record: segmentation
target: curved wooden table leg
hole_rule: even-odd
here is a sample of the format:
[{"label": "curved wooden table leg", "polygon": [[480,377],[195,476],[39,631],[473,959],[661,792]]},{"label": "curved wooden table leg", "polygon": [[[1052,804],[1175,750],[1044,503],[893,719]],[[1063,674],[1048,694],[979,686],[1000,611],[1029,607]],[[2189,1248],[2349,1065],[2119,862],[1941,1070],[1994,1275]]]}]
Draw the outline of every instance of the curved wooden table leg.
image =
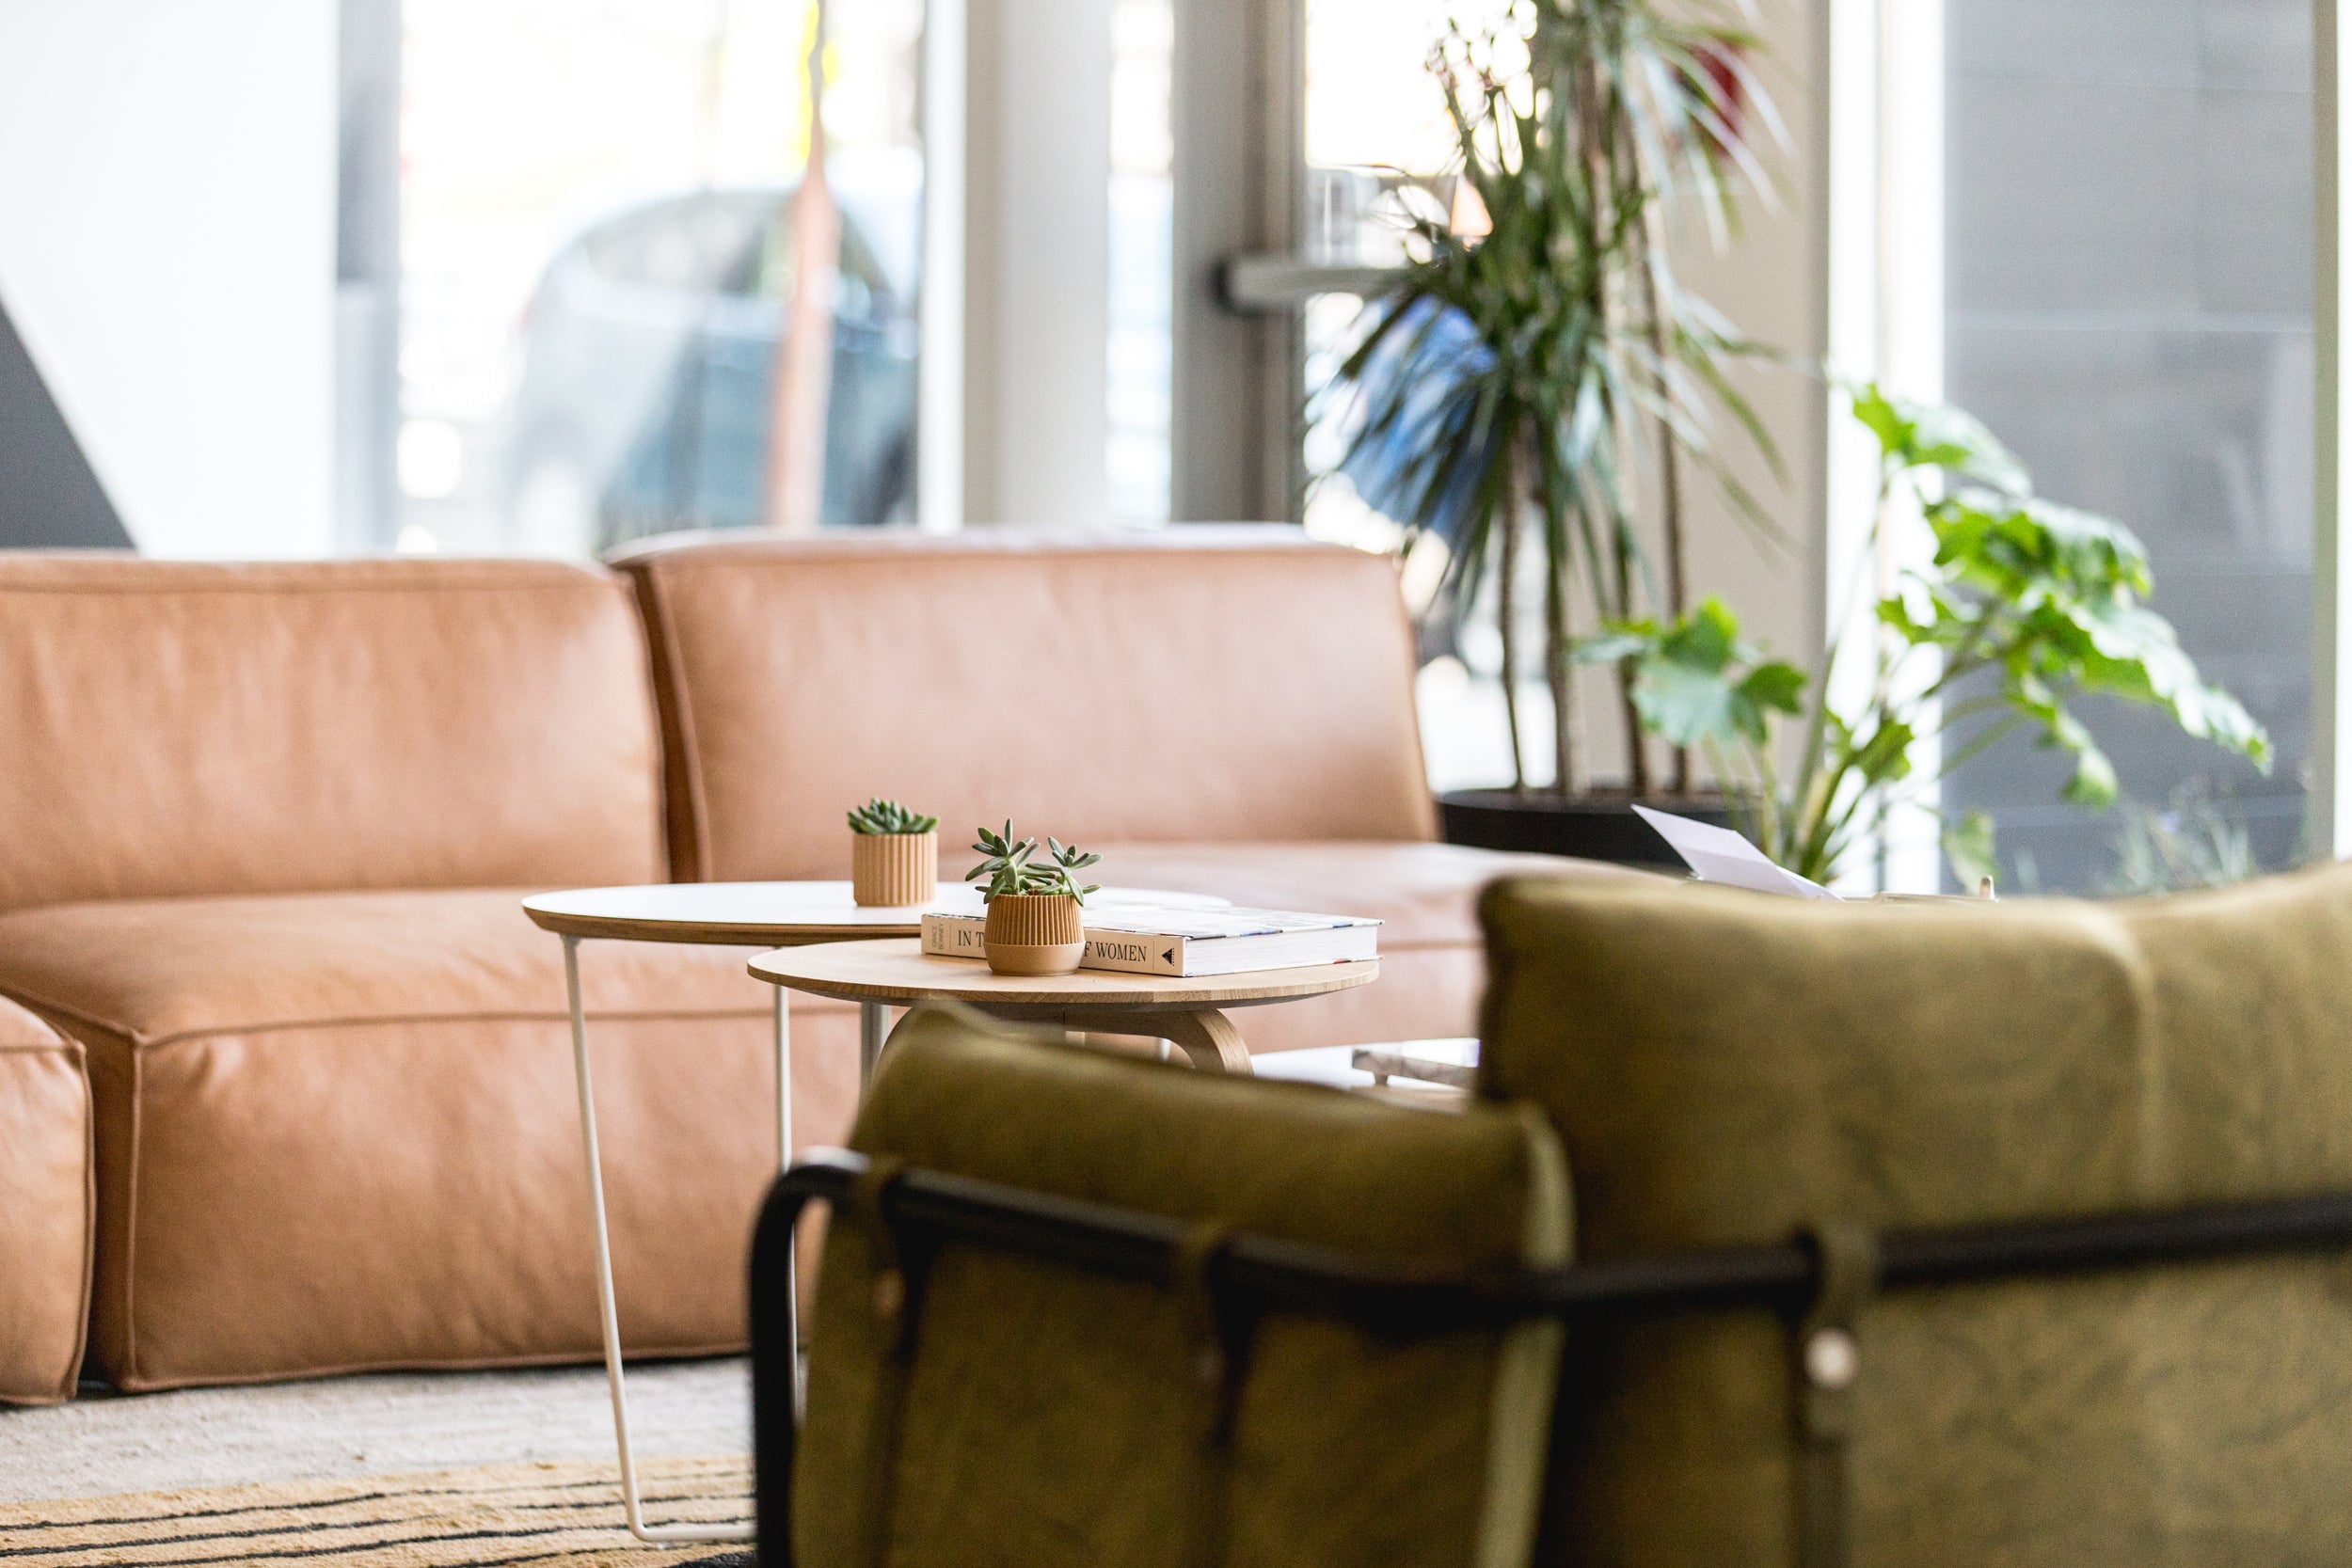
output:
[{"label": "curved wooden table leg", "polygon": [[1237,1029],[1223,1011],[1213,1009],[1158,1013],[1138,1013],[1120,1017],[1114,1025],[1121,1032],[1155,1036],[1166,1038],[1184,1053],[1196,1069],[1248,1075],[1253,1073],[1249,1053]]},{"label": "curved wooden table leg", "polygon": [[[980,1004],[980,1010],[1020,1022],[1058,1023],[1068,1044],[1087,1044],[1089,1032],[1106,1036],[1167,1039],[1183,1052],[1194,1067],[1202,1070],[1248,1075],[1253,1071],[1248,1052],[1237,1028],[1221,1009],[1155,1011],[1125,1008],[998,1006]],[[912,1006],[890,1029],[891,1041],[916,1014]],[[879,1054],[887,1055],[890,1047],[886,1042]]]}]

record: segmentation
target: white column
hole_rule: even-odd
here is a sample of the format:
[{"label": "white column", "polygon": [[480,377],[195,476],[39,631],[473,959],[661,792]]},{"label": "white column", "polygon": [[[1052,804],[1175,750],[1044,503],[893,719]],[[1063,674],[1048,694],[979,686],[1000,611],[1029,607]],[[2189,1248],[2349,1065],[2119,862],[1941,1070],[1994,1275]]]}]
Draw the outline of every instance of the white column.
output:
[{"label": "white column", "polygon": [[[1942,0],[1820,0],[1818,68],[1828,84],[1829,125],[1823,155],[1826,188],[1828,360],[1832,372],[1926,403],[1944,396],[1944,62]],[[1855,568],[1870,527],[1878,478],[1876,443],[1834,394],[1827,445],[1826,611],[1857,641],[1841,659],[1833,694],[1853,706],[1867,694],[1876,624],[1855,611],[1855,594],[1883,593],[1902,565],[1923,562],[1930,548],[1920,526],[1891,529],[1866,576]],[[1938,825],[1931,800],[1892,819],[1876,854],[1857,853],[1844,886],[1933,892],[1941,876]],[[1915,768],[1931,773],[1938,750],[1931,739],[1915,752]]]},{"label": "white column", "polygon": [[[1892,392],[1923,403],[1940,403],[1945,396],[1946,289],[1945,267],[1946,164],[1944,0],[1880,0],[1878,220],[1880,379]],[[1939,892],[1942,873],[1940,796],[1932,792],[1889,816],[1881,861],[1883,885],[1896,893]],[[1933,540],[1915,510],[1907,506],[1901,524],[1883,542],[1883,565],[1886,586],[1904,569],[1927,569],[1933,561]],[[1943,741],[1932,736],[1915,744],[1912,762],[1918,777],[1931,776],[1941,766]],[[1940,673],[1941,660],[1914,655],[1911,679],[1923,685]],[[1931,710],[1923,717],[1931,724],[1941,717]]]},{"label": "white column", "polygon": [[966,25],[963,305],[962,506],[966,520],[1093,528],[1107,518],[1106,443],[1110,8],[1104,0],[965,0]]},{"label": "white column", "polygon": [[2316,353],[2315,507],[2313,516],[2314,672],[2312,773],[2309,807],[2313,855],[2337,860],[2352,857],[2352,727],[2344,722],[2343,704],[2352,689],[2352,639],[2345,638],[2343,618],[2352,561],[2344,549],[2344,458],[2351,408],[2342,392],[2352,311],[2346,309],[2344,177],[2352,163],[2346,155],[2346,127],[2340,103],[2347,43],[2339,0],[2314,0],[2315,205],[2314,329]]},{"label": "white column", "polygon": [[1176,0],[1171,87],[1172,233],[1171,518],[1178,521],[1295,520],[1302,485],[1300,318],[1295,309],[1237,315],[1220,298],[1220,269],[1230,258],[1242,255],[1291,256],[1297,248],[1297,206],[1304,175],[1304,0]]},{"label": "white column", "polygon": [[966,0],[928,0],[924,17],[922,104],[924,180],[916,500],[917,525],[927,533],[954,533],[964,522],[965,386],[968,54]]}]

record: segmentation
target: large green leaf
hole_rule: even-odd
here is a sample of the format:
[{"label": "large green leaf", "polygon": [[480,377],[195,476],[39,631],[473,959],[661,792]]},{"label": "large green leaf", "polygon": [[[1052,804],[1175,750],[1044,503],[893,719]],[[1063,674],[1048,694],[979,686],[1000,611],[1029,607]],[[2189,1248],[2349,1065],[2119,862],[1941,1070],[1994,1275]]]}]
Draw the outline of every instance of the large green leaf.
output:
[{"label": "large green leaf", "polygon": [[1767,658],[1759,648],[1740,636],[1737,619],[1720,599],[1709,597],[1676,623],[1661,626],[1647,622],[1624,625],[1584,643],[1588,660],[1604,652],[1613,658],[1631,658],[1637,671],[1631,697],[1647,730],[1679,746],[1760,746],[1767,742],[1771,714],[1798,712],[1807,676],[1790,663]]},{"label": "large green leaf", "polygon": [[1938,467],[1963,482],[2017,498],[2031,495],[2030,478],[2021,462],[1979,421],[1956,408],[1921,404],[1887,395],[1875,382],[1851,388],[1855,417],[1879,438],[1884,467],[1892,472]]}]

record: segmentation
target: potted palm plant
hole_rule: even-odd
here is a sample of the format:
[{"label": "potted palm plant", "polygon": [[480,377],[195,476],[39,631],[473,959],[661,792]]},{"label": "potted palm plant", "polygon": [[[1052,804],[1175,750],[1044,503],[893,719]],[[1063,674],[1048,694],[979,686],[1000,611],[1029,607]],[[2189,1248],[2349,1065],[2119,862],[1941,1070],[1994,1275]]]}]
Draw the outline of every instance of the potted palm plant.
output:
[{"label": "potted palm plant", "polygon": [[[1455,199],[1410,224],[1412,261],[1369,307],[1372,325],[1334,378],[1352,429],[1341,469],[1369,504],[1406,524],[1412,548],[1444,553],[1439,608],[1457,618],[1491,586],[1502,629],[1502,677],[1514,773],[1508,789],[1446,797],[1448,834],[1461,842],[1606,854],[1610,836],[1645,846],[1628,797],[1698,815],[1689,748],[1676,748],[1663,779],[1653,770],[1629,659],[1615,671],[1629,773],[1622,791],[1591,792],[1577,745],[1574,652],[1582,634],[1640,618],[1653,603],[1670,622],[1687,612],[1683,510],[1692,468],[1712,475],[1740,513],[1769,529],[1760,508],[1724,466],[1709,431],[1720,408],[1778,466],[1760,423],[1724,374],[1728,360],[1758,351],[1677,280],[1663,240],[1669,208],[1683,207],[1727,234],[1741,190],[1765,184],[1749,128],[1778,125],[1748,63],[1756,40],[1707,1],[1669,8],[1650,0],[1534,0],[1477,38],[1453,29],[1432,55],[1458,148]],[[1550,785],[1538,793],[1523,738],[1520,689],[1528,667],[1521,602],[1533,578],[1540,601],[1540,670],[1554,713]],[[1653,599],[1637,504],[1654,496],[1665,568]]]},{"label": "potted palm plant", "polygon": [[1084,955],[1083,899],[1099,888],[1076,882],[1075,873],[1098,863],[1101,857],[1048,837],[1046,864],[1032,862],[1038,847],[1033,836],[1015,840],[1009,819],[1000,832],[980,828],[974,847],[984,858],[966,874],[966,880],[980,880],[987,911],[983,932],[984,957],[993,973],[1020,975],[1050,975],[1074,972]]}]

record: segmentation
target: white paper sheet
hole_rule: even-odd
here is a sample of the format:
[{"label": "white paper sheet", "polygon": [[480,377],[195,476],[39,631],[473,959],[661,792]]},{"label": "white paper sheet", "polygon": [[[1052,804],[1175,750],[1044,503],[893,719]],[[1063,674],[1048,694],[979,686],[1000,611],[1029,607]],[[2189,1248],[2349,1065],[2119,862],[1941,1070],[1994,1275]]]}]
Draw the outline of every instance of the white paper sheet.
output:
[{"label": "white paper sheet", "polygon": [[1740,833],[1636,804],[1631,809],[1661,833],[1686,862],[1699,879],[1729,886],[1815,900],[1839,901],[1839,896],[1821,885],[1775,864]]}]

